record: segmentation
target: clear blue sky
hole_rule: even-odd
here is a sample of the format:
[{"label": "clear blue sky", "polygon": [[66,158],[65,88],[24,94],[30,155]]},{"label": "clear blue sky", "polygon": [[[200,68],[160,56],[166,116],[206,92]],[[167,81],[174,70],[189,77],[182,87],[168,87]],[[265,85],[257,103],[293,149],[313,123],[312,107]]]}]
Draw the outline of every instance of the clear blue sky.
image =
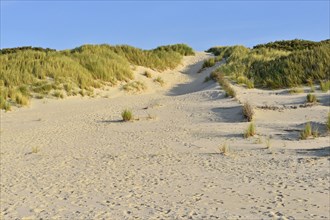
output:
[{"label": "clear blue sky", "polygon": [[1,48],[24,46],[38,46],[59,49],[69,49],[85,44],[98,44],[102,43],[115,44],[127,44],[145,49],[149,49],[162,45],[178,43],[186,43],[198,50],[205,50],[212,46],[242,44],[250,47],[259,43],[265,43],[271,41],[297,38],[317,41],[329,38],[329,1],[215,1],[103,1],[8,1],[1,0]]}]

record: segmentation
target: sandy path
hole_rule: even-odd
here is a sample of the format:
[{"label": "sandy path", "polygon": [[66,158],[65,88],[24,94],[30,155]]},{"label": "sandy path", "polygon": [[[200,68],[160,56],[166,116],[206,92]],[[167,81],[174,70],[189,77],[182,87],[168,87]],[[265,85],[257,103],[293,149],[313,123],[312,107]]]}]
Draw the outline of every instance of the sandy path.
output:
[{"label": "sandy path", "polygon": [[[184,66],[172,73],[172,77],[176,80],[177,86],[171,82],[162,90],[131,96],[124,95],[109,99],[102,98],[90,99],[75,99],[34,103],[33,107],[1,115],[1,219],[27,218],[62,219],[242,219],[329,219],[329,146],[329,136],[303,141],[285,139],[285,134],[295,138],[296,133],[283,134],[282,129],[294,127],[298,123],[305,122],[300,109],[290,115],[289,110],[285,110],[286,119],[281,113],[258,110],[256,120],[261,140],[269,133],[274,135],[271,149],[265,149],[265,143],[257,143],[257,138],[243,139],[241,134],[247,125],[241,115],[241,108],[236,100],[225,98],[222,90],[214,83],[201,83],[212,70],[211,68],[197,75],[203,61],[208,55],[200,53],[195,57],[187,57]],[[321,105],[308,110],[310,119],[321,124],[325,118],[320,116],[329,107]],[[132,109],[138,121],[124,123],[120,121],[120,112],[127,107]],[[232,148],[229,157],[219,154],[218,147],[225,142]],[[268,113],[278,119],[277,123],[270,122]],[[244,90],[239,90],[240,98],[244,99]],[[38,153],[31,153],[33,147],[38,147]]]}]

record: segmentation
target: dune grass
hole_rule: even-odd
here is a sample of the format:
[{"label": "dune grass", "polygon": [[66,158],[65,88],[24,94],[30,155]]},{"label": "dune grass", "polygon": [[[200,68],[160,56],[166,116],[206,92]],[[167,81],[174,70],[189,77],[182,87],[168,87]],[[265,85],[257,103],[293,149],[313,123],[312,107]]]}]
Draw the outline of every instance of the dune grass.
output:
[{"label": "dune grass", "polygon": [[[114,85],[121,81],[129,81],[133,79],[133,73],[130,65],[138,65],[148,67],[160,71],[168,69],[172,69],[179,65],[184,55],[194,55],[193,50],[188,46],[183,44],[163,46],[152,50],[145,50],[125,45],[113,46],[104,44],[102,45],[84,45],[70,50],[58,51],[50,49],[36,48],[31,47],[11,48],[0,50],[0,84],[1,96],[6,102],[1,102],[1,108],[9,109],[7,103],[23,105],[29,102],[23,99],[29,99],[32,93],[46,95],[51,94],[53,90],[65,90],[67,95],[77,95],[78,91],[87,90],[89,95],[91,90],[102,87],[104,85]],[[21,92],[17,99],[13,94],[17,91]],[[21,91],[22,85],[26,89]]]},{"label": "dune grass", "polygon": [[253,108],[249,102],[245,102],[243,105],[243,115],[250,123],[253,120],[254,112]]},{"label": "dune grass", "polygon": [[307,103],[316,103],[317,101],[316,95],[314,94],[309,93],[308,95],[307,93],[306,99]]},{"label": "dune grass", "polygon": [[307,122],[304,128],[300,133],[300,139],[304,140],[312,136],[313,137],[315,138],[319,136],[319,133],[318,128],[314,128],[313,130],[311,123],[309,122]]},{"label": "dune grass", "polygon": [[308,80],[322,80],[329,79],[330,57],[330,52],[329,48],[330,42],[329,40],[319,42],[315,42],[299,40],[294,40],[292,41],[281,41],[262,45],[258,45],[252,49],[246,48],[244,46],[220,47],[214,47],[209,49],[208,52],[211,52],[226,59],[226,64],[219,67],[219,71],[226,75],[232,75],[236,77],[243,76],[254,82],[254,86],[258,87],[275,89],[279,88],[296,87],[303,84],[306,84]]},{"label": "dune grass", "polygon": [[252,121],[248,126],[244,133],[244,137],[247,138],[254,136],[256,133],[256,128],[254,123]]},{"label": "dune grass", "polygon": [[320,81],[320,88],[322,92],[327,92],[330,88],[330,80],[326,80],[324,81]]},{"label": "dune grass", "polygon": [[219,147],[219,152],[224,155],[227,156],[230,154],[230,149],[229,145],[225,142]]},{"label": "dune grass", "polygon": [[143,75],[148,78],[152,78],[152,74],[150,72],[146,71],[145,71]]},{"label": "dune grass", "polygon": [[216,58],[211,58],[206,60],[205,60],[203,64],[202,68],[206,68],[214,66],[216,62],[215,59]]},{"label": "dune grass", "polygon": [[304,93],[304,89],[300,87],[293,87],[295,88],[290,88],[289,91],[290,94],[297,94]]},{"label": "dune grass", "polygon": [[153,80],[155,81],[153,82],[157,82],[158,83],[162,86],[163,86],[165,85],[165,81],[159,76]]},{"label": "dune grass", "polygon": [[126,122],[128,121],[132,121],[133,119],[133,114],[131,110],[127,109],[123,110],[121,114],[122,118],[122,120]]},{"label": "dune grass", "polygon": [[124,91],[129,92],[139,92],[143,91],[147,89],[146,85],[143,82],[139,81],[132,81],[134,82],[130,82],[126,84],[122,87]]}]

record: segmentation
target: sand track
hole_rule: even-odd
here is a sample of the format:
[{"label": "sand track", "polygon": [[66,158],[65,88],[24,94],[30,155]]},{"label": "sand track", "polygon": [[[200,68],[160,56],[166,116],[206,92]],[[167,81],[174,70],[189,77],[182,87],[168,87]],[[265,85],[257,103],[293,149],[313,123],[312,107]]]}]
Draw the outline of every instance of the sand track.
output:
[{"label": "sand track", "polygon": [[[120,92],[113,98],[50,100],[46,103],[34,101],[32,107],[1,114],[1,219],[134,219],[329,219],[329,180],[329,136],[303,141],[298,140],[299,131],[307,118],[322,127],[328,107],[326,102],[309,108],[278,111],[257,110],[256,120],[258,137],[244,140],[242,134],[247,125],[242,116],[240,104],[236,100],[227,98],[217,84],[211,82],[203,83],[204,79],[215,67],[197,73],[208,54],[199,53],[195,56],[185,58],[184,65],[173,71],[162,73],[167,84],[164,88],[152,87],[143,95],[127,95]],[[250,100],[256,106],[266,104],[272,105],[295,104],[302,102],[304,95],[269,95],[267,91],[251,90],[236,87],[240,100]],[[128,106],[139,120],[126,123],[120,122],[120,112]],[[229,156],[220,155],[218,147],[225,142],[231,147]],[[265,137],[272,134],[271,149],[265,149]],[[325,101],[330,95],[326,94],[319,94]],[[32,148],[38,148],[38,153],[32,153]],[[139,67],[137,75],[145,70]]]}]

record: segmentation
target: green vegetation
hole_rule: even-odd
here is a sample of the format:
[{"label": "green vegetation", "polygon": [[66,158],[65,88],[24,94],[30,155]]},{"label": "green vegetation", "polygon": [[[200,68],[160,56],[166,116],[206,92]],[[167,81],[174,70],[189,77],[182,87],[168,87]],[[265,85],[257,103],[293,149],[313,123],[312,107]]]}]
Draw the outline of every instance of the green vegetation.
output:
[{"label": "green vegetation", "polygon": [[330,88],[330,80],[325,80],[327,81],[320,81],[320,88],[322,92],[327,92]]},{"label": "green vegetation", "polygon": [[250,89],[254,88],[254,84],[253,81],[249,80],[247,77],[243,76],[238,76],[236,80],[238,84],[245,84],[248,89]]},{"label": "green vegetation", "polygon": [[175,45],[170,45],[157,47],[154,51],[159,51],[172,52],[176,52],[182,55],[183,56],[195,55],[195,53],[192,48],[185,44],[173,44]]},{"label": "green vegetation", "polygon": [[128,83],[121,88],[127,92],[139,92],[143,91],[147,89],[146,85],[143,82],[139,81],[135,81]]},{"label": "green vegetation", "polygon": [[218,76],[216,78],[218,82],[222,87],[226,93],[226,96],[232,97],[236,97],[236,93],[234,89],[232,87],[227,79],[225,79],[225,78],[222,74],[218,74]]},{"label": "green vegetation", "polygon": [[145,71],[143,75],[148,78],[152,78],[152,74],[150,72],[146,71]]},{"label": "green vegetation", "polygon": [[33,96],[57,95],[56,90],[65,90],[67,95],[92,95],[93,88],[99,88],[105,85],[114,85],[119,81],[128,81],[134,78],[131,65],[139,65],[151,68],[160,71],[168,69],[172,69],[179,65],[184,55],[193,55],[194,53],[191,48],[183,44],[164,46],[151,50],[144,50],[125,45],[116,46],[104,45],[84,45],[71,50],[58,51],[47,48],[24,47],[4,49],[0,50],[0,73],[1,109],[10,109],[8,103],[15,104],[25,105],[33,93],[37,93]]},{"label": "green vegetation", "polygon": [[310,136],[312,135],[312,128],[310,122],[308,122],[305,126],[304,130],[300,133],[300,138],[302,139],[306,139]]},{"label": "green vegetation", "polygon": [[289,91],[290,94],[295,94],[304,93],[304,89],[300,87],[293,87],[295,88],[291,88]]},{"label": "green vegetation", "polygon": [[255,135],[256,134],[256,130],[255,125],[253,122],[251,122],[245,132],[244,135],[245,138],[248,138]]},{"label": "green vegetation", "polygon": [[308,103],[316,103],[317,101],[317,99],[315,95],[313,94],[309,94],[311,93],[307,94],[307,97],[306,98]]},{"label": "green vegetation", "polygon": [[165,84],[164,80],[160,77],[158,77],[154,79],[154,82],[156,82],[160,84],[162,86],[166,85]]},{"label": "green vegetation", "polygon": [[214,66],[216,62],[215,59],[216,58],[209,58],[211,59],[206,59],[208,60],[204,61],[202,68],[206,68]]},{"label": "green vegetation", "polygon": [[318,128],[314,129],[312,127],[310,122],[307,122],[303,131],[301,131],[300,136],[301,139],[304,140],[311,136],[313,136],[315,138],[319,136]]},{"label": "green vegetation", "polygon": [[260,44],[253,47],[254,49],[267,48],[275,49],[280,50],[295,51],[300,50],[311,49],[317,46],[319,46],[330,43],[329,42],[329,40],[322,41],[320,42],[316,42],[305,40],[293,39],[295,40],[288,40],[271,42],[266,44]]},{"label": "green vegetation", "polygon": [[125,122],[133,120],[133,114],[131,110],[125,109],[126,110],[122,111],[121,115],[124,122],[125,120]]},{"label": "green vegetation", "polygon": [[295,87],[318,80],[330,79],[330,40],[315,42],[299,40],[292,41],[280,41],[262,45],[258,45],[252,49],[247,48],[243,46],[221,47],[215,47],[211,48],[206,52],[211,52],[215,55],[226,59],[226,63],[215,70],[229,76],[239,82],[245,77],[257,87],[276,88]]}]

